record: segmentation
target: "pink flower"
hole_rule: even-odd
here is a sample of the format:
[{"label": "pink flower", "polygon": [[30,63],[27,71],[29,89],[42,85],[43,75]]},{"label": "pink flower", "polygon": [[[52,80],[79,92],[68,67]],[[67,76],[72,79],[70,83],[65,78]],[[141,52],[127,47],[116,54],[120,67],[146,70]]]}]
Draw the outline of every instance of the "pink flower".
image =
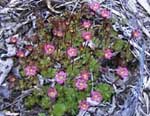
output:
[{"label": "pink flower", "polygon": [[17,38],[15,37],[11,37],[10,39],[10,43],[15,44],[16,44],[17,40]]},{"label": "pink flower", "polygon": [[21,58],[25,57],[25,52],[22,50],[18,50],[16,54],[16,56]]},{"label": "pink flower", "polygon": [[113,54],[111,49],[106,49],[104,52],[104,56],[105,58],[110,60],[112,58]]},{"label": "pink flower", "polygon": [[87,20],[85,22],[84,20],[82,26],[85,28],[90,28],[91,24],[91,21]]},{"label": "pink flower", "polygon": [[100,8],[100,4],[97,2],[93,2],[89,4],[91,10],[96,11]]},{"label": "pink flower", "polygon": [[28,45],[27,44],[26,49],[31,52],[33,50],[33,46],[32,45]]},{"label": "pink flower", "polygon": [[84,40],[89,41],[92,39],[92,33],[90,32],[82,32],[82,36]]},{"label": "pink flower", "polygon": [[92,100],[98,102],[99,104],[102,100],[102,96],[100,92],[98,91],[92,91],[91,94],[91,98]]},{"label": "pink flower", "polygon": [[90,72],[86,70],[82,71],[81,70],[80,76],[83,80],[88,81],[88,80],[90,76]]},{"label": "pink flower", "polygon": [[50,87],[48,90],[48,96],[51,98],[56,98],[58,94],[57,90],[53,87]]},{"label": "pink flower", "polygon": [[60,29],[53,29],[53,34],[58,37],[62,37],[66,34]]},{"label": "pink flower", "polygon": [[48,44],[48,43],[44,45],[44,50],[47,55],[51,55],[55,50],[55,46],[51,44]]},{"label": "pink flower", "polygon": [[99,71],[103,73],[106,72],[108,72],[108,68],[104,67],[100,67],[100,70]]},{"label": "pink flower", "polygon": [[111,14],[109,10],[107,9],[102,9],[100,13],[100,14],[102,17],[107,19],[110,18]]},{"label": "pink flower", "polygon": [[86,100],[82,100],[81,102],[80,100],[79,106],[80,110],[82,110],[87,111],[90,105],[89,104]]},{"label": "pink flower", "polygon": [[56,82],[60,84],[63,84],[66,80],[67,75],[66,72],[62,71],[58,72],[57,72],[55,76]]},{"label": "pink flower", "polygon": [[76,57],[78,53],[78,52],[77,48],[73,47],[69,47],[67,50],[67,55],[72,58],[72,57]]},{"label": "pink flower", "polygon": [[85,90],[86,89],[88,85],[87,85],[86,81],[80,78],[79,78],[75,81],[75,85],[78,90]]},{"label": "pink flower", "polygon": [[25,67],[24,71],[26,76],[35,76],[37,74],[37,70],[38,70],[36,66],[34,65],[29,65]]},{"label": "pink flower", "polygon": [[124,78],[128,77],[128,69],[125,67],[119,67],[116,69],[116,73],[122,78]]},{"label": "pink flower", "polygon": [[132,36],[135,38],[137,38],[141,37],[141,31],[137,29],[136,29],[132,31]]}]

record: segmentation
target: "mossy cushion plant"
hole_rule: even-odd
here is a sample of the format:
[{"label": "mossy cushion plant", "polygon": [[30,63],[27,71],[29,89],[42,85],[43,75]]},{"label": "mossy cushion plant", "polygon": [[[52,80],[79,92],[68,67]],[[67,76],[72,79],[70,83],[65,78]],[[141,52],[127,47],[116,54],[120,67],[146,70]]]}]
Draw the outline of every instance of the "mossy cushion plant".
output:
[{"label": "mossy cushion plant", "polygon": [[[45,23],[41,18],[37,21],[38,29],[35,35],[34,35],[28,39],[28,43],[32,43],[35,45],[26,45],[24,49],[19,49],[16,55],[17,57],[16,61],[20,63],[21,67],[20,73],[21,73],[23,79],[19,81],[19,89],[22,90],[28,89],[37,86],[42,89],[35,90],[32,94],[25,98],[24,102],[26,107],[30,109],[37,106],[44,110],[46,114],[40,113],[38,114],[43,116],[43,115],[47,114],[53,116],[61,116],[66,115],[73,116],[77,114],[79,110],[88,110],[92,106],[98,106],[102,102],[110,101],[113,94],[113,90],[110,84],[104,83],[100,81],[101,74],[104,73],[101,69],[106,67],[109,68],[114,69],[114,72],[119,79],[122,80],[126,79],[129,75],[129,70],[127,66],[128,63],[134,59],[129,49],[130,45],[126,42],[118,38],[118,34],[113,30],[112,25],[111,13],[108,9],[101,7],[99,3],[94,2],[89,4],[83,4],[82,8],[75,13],[72,14],[68,12],[65,13],[61,16],[50,17],[48,23]],[[53,82],[39,86],[38,78],[37,75],[40,75],[44,78],[53,80]],[[122,61],[118,63],[115,58],[117,54],[120,54]],[[107,61],[105,66],[102,65],[104,60]],[[27,50],[30,54],[26,55],[25,54]]]}]

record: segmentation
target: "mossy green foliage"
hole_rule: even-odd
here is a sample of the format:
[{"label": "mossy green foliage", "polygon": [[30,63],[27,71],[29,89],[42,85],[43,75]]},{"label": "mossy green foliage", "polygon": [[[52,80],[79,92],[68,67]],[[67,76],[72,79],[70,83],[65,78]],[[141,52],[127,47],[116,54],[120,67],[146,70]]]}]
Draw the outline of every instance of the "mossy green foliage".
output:
[{"label": "mossy green foliage", "polygon": [[[84,99],[89,96],[90,96],[90,87],[85,91],[79,91],[75,88],[71,87],[67,87],[59,85],[56,85],[58,92],[59,93],[57,101],[53,102],[47,95],[47,91],[48,86],[43,87],[41,90],[36,90],[29,96],[25,99],[25,106],[30,109],[32,109],[32,107],[39,106],[43,109],[47,111],[53,116],[61,116],[65,114],[68,114],[73,116],[76,115],[76,114],[78,110],[78,105],[79,101]],[[100,91],[102,94],[104,101],[110,101],[111,97],[113,93],[112,87],[110,85],[101,83],[101,84],[96,85],[94,88],[94,90]]]},{"label": "mossy green foliage", "polygon": [[104,101],[109,101],[110,100],[112,95],[113,95],[113,91],[111,86],[105,83],[101,83],[99,84],[94,88],[99,91],[100,91],[103,97]]},{"label": "mossy green foliage", "polygon": [[[58,15],[54,18],[50,18],[49,27],[44,27],[41,19],[40,21],[37,33],[39,37],[37,44],[33,51],[31,55],[30,55],[25,59],[19,59],[22,65],[21,74],[23,77],[23,79],[19,81],[19,85],[16,89],[23,90],[30,88],[36,85],[38,85],[37,76],[29,78],[25,77],[23,70],[26,65],[32,62],[37,66],[41,75],[45,78],[54,78],[56,72],[60,70],[55,68],[55,66],[57,63],[61,64],[61,69],[66,71],[67,75],[67,79],[63,86],[56,83],[55,87],[58,91],[58,95],[55,101],[52,101],[47,95],[47,90],[50,85],[43,85],[40,90],[36,90],[29,96],[25,98],[25,104],[27,108],[31,109],[35,106],[39,106],[52,116],[62,116],[66,114],[73,116],[78,113],[78,105],[79,101],[85,99],[90,96],[90,92],[92,88],[92,83],[94,83],[94,90],[101,91],[103,98],[103,102],[110,101],[111,97],[113,93],[113,90],[111,86],[105,83],[97,83],[97,81],[100,77],[100,69],[104,59],[104,55],[103,51],[107,48],[111,49],[118,54],[121,54],[120,58],[124,59],[124,65],[127,66],[128,62],[132,61],[133,59],[132,53],[130,51],[130,45],[126,42],[122,40],[117,37],[117,32],[113,30],[112,26],[112,21],[109,19],[105,19],[101,21],[98,25],[87,30],[92,32],[92,40],[95,45],[94,50],[87,46],[82,45],[84,41],[81,35],[81,30],[87,31],[81,26],[81,21],[80,17],[85,16],[86,12],[88,15],[85,17],[88,19],[93,17],[87,10],[83,9],[72,16],[68,13],[67,13],[60,17]],[[74,81],[75,77],[79,75],[80,71],[86,69],[93,73],[93,80],[88,81],[88,88],[84,91],[78,91],[74,85]],[[66,53],[66,49],[71,46],[78,47],[78,55],[79,59],[71,63],[72,59],[67,57]],[[43,43],[52,43],[56,46],[56,51],[51,55],[45,55],[43,51]],[[55,28],[59,28],[64,32],[64,36],[62,37],[53,36],[52,31]],[[115,58],[110,59],[112,60],[107,61],[107,66],[112,65],[115,69],[118,65]],[[45,116],[45,113],[39,113],[38,116]],[[66,25],[66,21],[68,24]]]},{"label": "mossy green foliage", "polygon": [[46,116],[46,114],[44,113],[38,113],[38,116]]}]

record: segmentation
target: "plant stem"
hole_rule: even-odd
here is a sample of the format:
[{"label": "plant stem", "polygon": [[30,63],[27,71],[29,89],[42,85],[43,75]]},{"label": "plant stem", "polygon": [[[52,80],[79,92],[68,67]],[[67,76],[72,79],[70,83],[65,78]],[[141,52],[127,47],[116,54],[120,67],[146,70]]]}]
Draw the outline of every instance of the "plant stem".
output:
[{"label": "plant stem", "polygon": [[73,59],[71,64],[72,66],[72,71],[73,69],[74,59]]}]

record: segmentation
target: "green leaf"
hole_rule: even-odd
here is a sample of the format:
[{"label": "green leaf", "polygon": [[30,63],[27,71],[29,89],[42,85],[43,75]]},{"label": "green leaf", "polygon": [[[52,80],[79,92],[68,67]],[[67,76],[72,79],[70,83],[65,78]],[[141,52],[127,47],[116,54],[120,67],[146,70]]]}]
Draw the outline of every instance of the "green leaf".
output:
[{"label": "green leaf", "polygon": [[72,64],[68,66],[67,69],[68,74],[72,77],[77,75],[79,72],[79,68],[77,67],[73,64],[73,68],[72,69]]},{"label": "green leaf", "polygon": [[35,90],[35,92],[34,90],[32,94],[35,96],[43,96],[45,94],[43,90]]},{"label": "green leaf", "polygon": [[65,39],[70,40],[71,38],[71,34],[68,32],[67,31]]},{"label": "green leaf", "polygon": [[44,37],[45,33],[45,29],[41,29],[40,32],[39,32],[42,37]]},{"label": "green leaf", "polygon": [[113,48],[117,51],[121,51],[126,43],[122,40],[120,39],[116,40],[116,41],[113,46]]},{"label": "green leaf", "polygon": [[112,29],[111,32],[111,37],[116,38],[118,34],[115,30]]},{"label": "green leaf", "polygon": [[36,103],[37,101],[36,97],[34,96],[30,96],[26,98],[25,101],[25,106],[29,108],[33,107]]},{"label": "green leaf", "polygon": [[131,47],[129,45],[126,49],[125,55],[126,59],[127,62],[131,61],[133,58],[133,56],[129,48]]},{"label": "green leaf", "polygon": [[53,114],[55,116],[63,116],[64,112],[65,114],[66,108],[65,104],[61,103],[56,103],[53,107],[52,115]]},{"label": "green leaf", "polygon": [[70,101],[72,102],[66,102],[67,109],[66,113],[68,113],[72,116],[72,115],[75,116],[73,115],[77,114],[78,106],[78,102],[74,102]]},{"label": "green leaf", "polygon": [[43,108],[46,109],[48,109],[50,107],[51,103],[49,97],[45,96],[41,98],[43,99],[41,100],[39,105]]},{"label": "green leaf", "polygon": [[54,77],[56,72],[56,69],[50,68],[48,68],[48,73],[50,77]]},{"label": "green leaf", "polygon": [[98,61],[96,59],[92,58],[91,58],[89,66],[90,70],[93,71],[96,69],[98,69],[99,65]]},{"label": "green leaf", "polygon": [[39,62],[41,67],[44,67],[50,64],[51,62],[51,61],[50,57],[46,57],[42,59],[41,58]]},{"label": "green leaf", "polygon": [[38,113],[38,116],[46,116],[46,114],[44,113]]},{"label": "green leaf", "polygon": [[[86,51],[85,56],[84,54],[80,61],[82,64],[85,64],[89,62],[89,59],[91,54]],[[84,52],[85,52],[85,51],[84,50]]]},{"label": "green leaf", "polygon": [[67,101],[71,103],[73,102],[71,101],[77,102],[75,100],[78,95],[77,91],[72,88],[66,88],[68,87],[64,88],[65,95],[65,99],[67,99],[64,101]]},{"label": "green leaf", "polygon": [[103,57],[104,54],[102,50],[97,50],[95,53],[95,55],[99,58]]},{"label": "green leaf", "polygon": [[73,94],[74,93],[75,95],[75,90],[73,88],[69,88],[65,87],[64,90],[66,95],[70,95],[69,96]]},{"label": "green leaf", "polygon": [[81,45],[83,41],[83,39],[81,38],[76,38],[74,42],[74,46],[77,47]]},{"label": "green leaf", "polygon": [[128,62],[132,60],[133,56],[131,52],[129,51],[127,52],[126,53],[126,61]]},{"label": "green leaf", "polygon": [[86,98],[89,94],[89,92],[85,90],[86,91],[78,91],[78,96],[77,97],[79,101],[85,99],[86,99]]},{"label": "green leaf", "polygon": [[96,85],[95,89],[101,92],[101,93],[103,97],[104,101],[109,101],[110,100],[113,93],[112,87],[110,85],[106,84],[98,84],[100,85]]},{"label": "green leaf", "polygon": [[100,40],[97,38],[93,38],[93,42],[97,48],[99,46]]},{"label": "green leaf", "polygon": [[49,79],[49,77],[53,78],[55,76],[56,70],[57,69],[49,68],[46,70],[42,70],[41,73],[44,77],[48,77]]},{"label": "green leaf", "polygon": [[43,77],[48,77],[48,74],[46,70],[42,70],[41,73]]},{"label": "green leaf", "polygon": [[23,78],[25,75],[24,71],[22,70],[21,69],[20,74]]}]

